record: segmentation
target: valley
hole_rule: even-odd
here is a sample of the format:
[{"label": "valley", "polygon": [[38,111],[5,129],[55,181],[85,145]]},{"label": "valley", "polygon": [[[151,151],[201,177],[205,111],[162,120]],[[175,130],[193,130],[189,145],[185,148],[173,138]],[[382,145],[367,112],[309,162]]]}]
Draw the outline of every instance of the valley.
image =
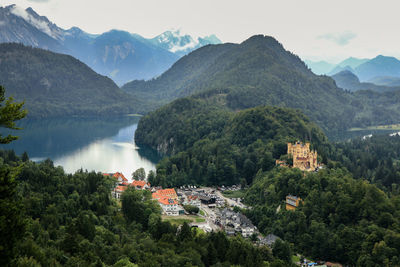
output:
[{"label": "valley", "polygon": [[[393,45],[398,37],[385,21],[398,19],[388,14],[396,5],[387,3],[390,8],[379,13],[380,4],[374,2],[374,12],[363,12],[370,4],[355,8],[352,3],[326,3],[323,9],[317,3],[291,3],[294,13],[276,3],[227,3],[223,2],[179,3],[175,1],[159,3],[121,1],[117,4],[89,0],[84,3],[45,1],[20,2],[7,0],[0,9],[0,266],[192,266],[217,267],[240,266],[250,267],[339,266],[400,266],[400,61]],[[356,27],[379,17],[381,13],[389,15],[372,21],[376,27]],[[183,30],[175,25],[188,26],[189,33]]]}]

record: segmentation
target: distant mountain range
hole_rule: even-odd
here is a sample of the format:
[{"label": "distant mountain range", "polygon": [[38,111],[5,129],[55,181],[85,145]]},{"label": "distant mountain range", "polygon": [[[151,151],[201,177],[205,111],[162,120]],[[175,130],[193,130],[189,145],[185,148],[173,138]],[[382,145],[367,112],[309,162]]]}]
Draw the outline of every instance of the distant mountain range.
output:
[{"label": "distant mountain range", "polygon": [[353,73],[363,82],[370,82],[379,85],[392,86],[396,86],[400,85],[400,61],[394,57],[389,57],[380,55],[372,59],[360,59],[351,57],[343,61],[336,65],[323,61],[317,62],[306,60],[306,63],[314,73],[319,75],[324,74],[332,76],[343,71],[349,71]]},{"label": "distant mountain range", "polygon": [[0,43],[15,42],[52,51],[71,55],[85,63],[99,73],[113,79],[117,84],[121,85],[129,81],[139,79],[150,79],[161,74],[182,56],[202,46],[209,44],[217,44],[222,42],[214,35],[196,38],[178,31],[167,31],[151,39],[147,39],[137,34],[133,34],[124,31],[114,30],[98,35],[89,34],[76,27],[66,30],[59,27],[43,16],[38,15],[32,8],[23,9],[14,5],[0,7]]},{"label": "distant mountain range", "polygon": [[46,117],[95,116],[105,116],[122,115],[131,113],[140,112],[139,103],[130,95],[124,92],[109,78],[96,73],[85,64],[71,56],[57,53],[37,48],[28,47],[21,44],[12,43],[0,44],[0,84],[5,87],[7,96],[13,96],[16,101],[26,101],[24,106],[28,111],[28,116],[33,118]]},{"label": "distant mountain range", "polygon": [[197,101],[179,99],[167,106],[155,112],[156,116],[177,116],[192,106],[194,102],[204,108],[218,107],[235,111],[262,105],[287,107],[299,109],[328,133],[349,128],[349,127],[371,125],[397,121],[400,114],[397,110],[399,106],[397,100],[400,93],[376,93],[369,91],[363,91],[352,93],[347,92],[337,87],[333,79],[326,76],[318,76],[311,72],[300,58],[285,50],[281,44],[272,37],[258,35],[250,38],[240,44],[223,44],[203,47],[178,60],[170,69],[157,78],[149,81],[132,81],[121,88],[131,94],[139,101],[146,103],[146,107],[152,110],[176,99],[188,97]]},{"label": "distant mountain range", "polygon": [[347,70],[345,70],[331,76],[335,81],[338,87],[339,87],[346,90],[353,91],[364,90],[368,90],[380,92],[391,91],[400,90],[400,86],[393,86],[379,85],[369,82],[360,82],[359,78],[351,71]]}]

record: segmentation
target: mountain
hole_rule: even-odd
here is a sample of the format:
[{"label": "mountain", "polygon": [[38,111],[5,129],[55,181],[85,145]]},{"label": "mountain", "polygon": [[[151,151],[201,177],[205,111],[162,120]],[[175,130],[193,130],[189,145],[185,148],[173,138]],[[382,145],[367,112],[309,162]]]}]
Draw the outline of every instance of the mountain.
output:
[{"label": "mountain", "polygon": [[327,74],[331,76],[341,72],[346,71],[354,73],[354,69],[352,67],[348,66],[343,66],[345,67],[339,66],[337,66],[332,69],[334,70],[330,70],[332,71]]},{"label": "mountain", "polygon": [[180,30],[176,30],[174,31],[167,31],[149,40],[153,43],[153,44],[164,49],[169,51],[177,55],[182,56],[205,45],[212,44],[220,44],[221,42],[215,35],[207,36],[203,38],[199,37],[195,38],[187,34],[182,34]]},{"label": "mountain", "polygon": [[39,47],[58,52],[64,52],[65,50],[63,46],[60,42],[62,34],[61,35],[62,30],[55,25],[49,22],[47,18],[41,17],[30,8],[25,10],[15,5],[11,5],[6,7],[0,7],[0,43],[16,42],[35,47]]},{"label": "mountain", "polygon": [[308,60],[304,60],[304,61],[306,64],[315,74],[320,75],[326,74],[332,71],[332,70],[335,66],[335,65],[325,61],[317,61],[319,62]]},{"label": "mountain", "polygon": [[351,57],[350,57],[337,64],[333,64],[325,61],[321,61],[315,62],[317,61],[306,60],[304,61],[311,69],[315,74],[322,75],[322,74],[333,75],[338,73],[342,71],[348,70],[354,73],[354,69],[360,65],[370,60],[368,59],[362,59]]},{"label": "mountain", "polygon": [[[162,108],[149,114],[150,120],[142,119],[140,123],[146,124],[147,132],[151,132],[153,127],[166,128],[171,127],[169,116],[183,122],[191,118],[182,115],[196,103],[198,109],[210,110],[214,109],[236,111],[263,105],[294,108],[299,110],[320,126],[329,137],[334,137],[340,132],[352,127],[363,127],[370,125],[392,124],[399,121],[400,111],[399,103],[400,91],[390,92],[382,92],[360,91],[351,93],[338,88],[332,78],[325,76],[318,76],[311,72],[305,64],[295,55],[285,50],[281,44],[272,37],[258,35],[250,38],[240,44],[229,44],[211,45],[203,47],[178,60],[172,67],[158,78],[148,81],[136,81],[127,84],[121,88],[130,93],[140,102],[145,101],[147,110],[152,110],[169,102],[174,101],[166,108]],[[148,138],[154,138],[152,144],[157,143],[162,147],[166,145],[159,140],[159,135],[149,135]],[[206,129],[211,123],[196,126]],[[157,117],[163,117],[163,124],[157,122]]]},{"label": "mountain", "polygon": [[90,57],[90,66],[95,70],[101,74],[106,75],[113,79],[117,84],[122,85],[124,82],[136,79],[149,79],[160,74],[171,66],[180,57],[172,53],[159,47],[150,44],[143,38],[138,35],[134,35],[124,31],[113,30],[102,34],[94,39],[90,45],[91,54]]},{"label": "mountain", "polygon": [[360,82],[358,78],[353,72],[345,70],[338,73],[332,76],[331,76],[335,81],[338,87],[351,91],[364,90],[368,90],[381,92],[388,91],[400,90],[400,86],[396,87],[391,86],[387,86],[377,85],[373,83]]},{"label": "mountain", "polygon": [[18,101],[26,101],[24,106],[28,111],[29,117],[83,116],[108,116],[132,113],[139,109],[137,103],[134,98],[124,92],[110,79],[96,73],[86,65],[71,56],[55,53],[45,50],[29,47],[13,43],[15,44],[0,44],[0,84],[6,88],[6,94],[13,97]]},{"label": "mountain", "polygon": [[355,74],[359,77],[361,81],[365,81],[381,76],[385,76],[400,77],[400,61],[394,57],[389,57],[380,55],[358,66],[355,70]]},{"label": "mountain", "polygon": [[370,82],[378,85],[391,86],[400,86],[400,77],[383,76],[379,76],[374,78],[373,78],[368,81]]},{"label": "mountain", "polygon": [[337,64],[337,66],[341,67],[345,68],[344,67],[348,66],[353,69],[354,69],[360,65],[370,60],[371,59],[362,59],[351,57],[348,58]]},{"label": "mountain", "polygon": [[85,63],[99,73],[113,79],[117,84],[121,85],[129,81],[137,79],[149,79],[159,75],[170,67],[180,57],[202,46],[222,42],[214,35],[194,38],[189,35],[183,35],[178,31],[168,31],[154,38],[147,39],[137,34],[114,30],[98,35],[89,34],[76,27],[66,30],[59,27],[43,16],[38,15],[32,8],[24,9],[14,5],[0,7],[0,43],[16,42],[31,46],[71,55]]},{"label": "mountain", "polygon": [[149,106],[157,107],[174,99],[195,94],[203,98],[218,98],[223,105],[233,110],[249,108],[260,105],[266,105],[290,107],[299,109],[325,129],[338,127],[336,123],[330,124],[343,114],[352,113],[351,98],[343,90],[336,87],[334,81],[328,77],[314,75],[298,57],[285,50],[282,45],[271,37],[258,35],[252,37],[240,44],[228,44],[205,46],[180,59],[166,72],[158,78],[145,82],[133,82],[125,85],[121,88],[130,93],[140,101],[148,101]]}]

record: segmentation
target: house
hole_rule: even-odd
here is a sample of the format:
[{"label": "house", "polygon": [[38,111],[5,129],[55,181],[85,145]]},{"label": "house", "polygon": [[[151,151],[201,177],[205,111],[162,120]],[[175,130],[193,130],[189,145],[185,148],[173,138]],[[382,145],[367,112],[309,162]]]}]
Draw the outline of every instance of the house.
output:
[{"label": "house", "polygon": [[111,193],[113,198],[118,199],[120,199],[122,194],[127,188],[127,186],[121,185],[117,186],[116,186]]},{"label": "house", "polygon": [[175,189],[171,188],[173,189],[160,189],[156,191],[152,194],[152,198],[155,199],[167,198],[175,200],[178,200],[178,197],[176,192]]},{"label": "house", "polygon": [[286,210],[295,210],[299,205],[301,201],[301,198],[300,198],[296,196],[289,195],[287,196],[286,197]]},{"label": "house", "polygon": [[185,205],[189,205],[194,206],[199,208],[201,207],[201,203],[199,197],[197,196],[191,195],[187,195],[183,203]]},{"label": "house", "polygon": [[122,173],[118,172],[114,173],[103,173],[104,177],[105,176],[113,177],[118,183],[118,185],[128,185],[128,179],[126,178],[125,177]]},{"label": "house", "polygon": [[164,214],[171,216],[177,216],[184,213],[184,211],[179,205],[177,200],[169,198],[159,198],[161,199],[157,199],[159,204],[160,205],[162,209]]},{"label": "house", "polygon": [[254,233],[255,233],[257,229],[246,216],[240,213],[237,213],[230,209],[226,208],[224,208],[221,212],[217,214],[217,218],[215,219],[215,223],[223,228],[228,235],[232,235],[232,230],[233,232],[242,234],[243,237],[249,237]]},{"label": "house", "polygon": [[217,198],[206,195],[200,195],[199,197],[202,204],[208,205],[211,204],[215,204],[216,200],[216,199]]},{"label": "house", "polygon": [[149,183],[145,181],[137,180],[133,180],[133,182],[129,185],[136,189],[140,189],[138,190],[145,189],[149,189],[150,187],[150,183]]},{"label": "house", "polygon": [[243,237],[249,237],[255,232],[256,228],[248,218],[244,215],[240,213],[239,213],[237,217],[238,217],[238,222],[240,225],[239,229]]}]

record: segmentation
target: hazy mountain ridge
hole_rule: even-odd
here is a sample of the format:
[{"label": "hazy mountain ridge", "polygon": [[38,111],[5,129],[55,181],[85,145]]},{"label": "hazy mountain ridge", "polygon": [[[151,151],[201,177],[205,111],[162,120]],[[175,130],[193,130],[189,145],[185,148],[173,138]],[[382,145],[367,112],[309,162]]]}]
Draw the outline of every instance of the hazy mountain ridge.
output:
[{"label": "hazy mountain ridge", "polygon": [[335,65],[325,61],[321,61],[317,62],[309,60],[304,60],[309,68],[316,74],[320,75],[325,74],[331,76],[343,71],[349,71],[355,74],[363,82],[371,82],[377,85],[394,86],[400,85],[400,82],[396,81],[400,78],[400,60],[394,57],[379,55],[377,57],[370,59],[362,59],[350,57]]},{"label": "hazy mountain ridge", "polygon": [[[120,85],[135,79],[149,79],[159,75],[170,67],[180,57],[204,45],[220,43],[219,39],[213,35],[204,38],[199,37],[195,39],[189,35],[182,35],[177,31],[167,31],[151,39],[147,39],[137,34],[133,34],[123,31],[114,30],[98,35],[89,34],[76,27],[66,30],[59,27],[43,16],[38,15],[31,7],[25,10],[15,5],[0,7],[0,43],[16,42],[61,53],[72,55],[87,64],[97,72],[111,78]],[[162,38],[162,36],[172,36],[173,38]],[[163,40],[163,42],[156,41]]]},{"label": "hazy mountain ridge", "polygon": [[87,116],[106,116],[121,115],[135,112],[139,109],[138,102],[132,97],[124,92],[109,78],[98,74],[81,62],[71,56],[55,53],[45,50],[24,46],[20,44],[0,44],[0,82],[6,89],[7,96],[13,96],[18,101],[26,101],[24,106],[28,111],[28,116],[33,117]]},{"label": "hazy mountain ridge", "polygon": [[356,75],[352,72],[347,70],[345,70],[331,76],[335,81],[338,87],[339,87],[346,90],[353,91],[364,90],[368,90],[380,92],[391,91],[400,90],[400,86],[394,87],[396,86],[389,86],[377,85],[373,83],[367,82],[360,82],[360,81]]}]

